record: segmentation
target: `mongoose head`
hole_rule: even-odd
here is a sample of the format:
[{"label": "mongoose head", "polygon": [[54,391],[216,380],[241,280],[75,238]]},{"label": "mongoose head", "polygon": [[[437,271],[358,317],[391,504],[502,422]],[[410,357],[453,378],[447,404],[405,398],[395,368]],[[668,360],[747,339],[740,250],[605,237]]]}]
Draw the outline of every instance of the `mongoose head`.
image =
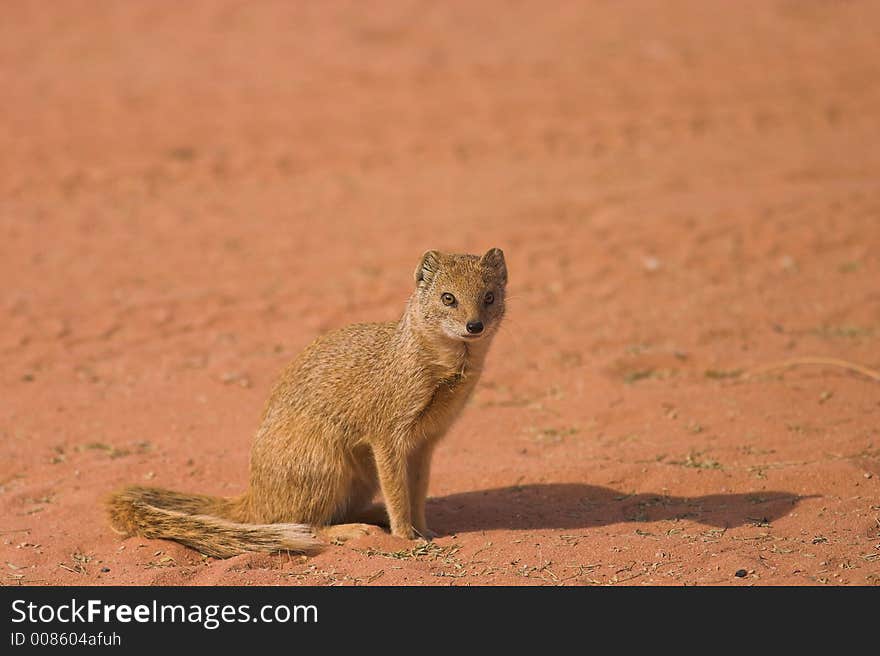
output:
[{"label": "mongoose head", "polygon": [[482,256],[465,254],[448,254],[433,250],[425,252],[415,271],[416,288],[411,305],[413,316],[423,330],[432,331],[451,339],[464,342],[484,339],[494,334],[504,314],[507,271],[503,251],[493,247]]}]

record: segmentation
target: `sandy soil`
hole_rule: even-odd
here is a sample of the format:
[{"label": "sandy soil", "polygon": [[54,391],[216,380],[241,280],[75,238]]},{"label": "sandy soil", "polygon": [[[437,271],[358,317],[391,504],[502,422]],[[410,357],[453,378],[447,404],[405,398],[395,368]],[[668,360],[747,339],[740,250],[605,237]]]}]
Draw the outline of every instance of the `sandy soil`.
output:
[{"label": "sandy soil", "polygon": [[[880,368],[880,48],[877,3],[794,1],[718,3],[693,2],[490,3],[316,3],[194,3],[8,2],[0,28],[0,560],[4,585],[21,584],[879,584],[880,571],[880,383],[838,367],[805,366],[747,377],[745,371],[790,358],[825,356]],[[314,558],[251,554],[219,562],[164,540],[118,539],[105,522],[100,498],[121,484],[142,483],[216,494],[236,494],[245,486],[250,441],[270,386],[283,364],[320,332],[354,321],[394,319],[401,312],[417,258],[427,247],[478,253],[493,245],[505,249],[511,273],[511,308],[475,398],[436,455],[428,520],[443,536],[427,547],[379,534],[333,548]]]}]

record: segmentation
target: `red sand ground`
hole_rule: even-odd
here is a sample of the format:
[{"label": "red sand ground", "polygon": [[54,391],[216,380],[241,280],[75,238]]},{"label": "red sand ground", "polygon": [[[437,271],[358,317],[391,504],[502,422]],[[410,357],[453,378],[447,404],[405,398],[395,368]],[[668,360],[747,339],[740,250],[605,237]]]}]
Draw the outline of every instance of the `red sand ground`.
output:
[{"label": "red sand ground", "polygon": [[[3,584],[878,584],[880,575],[880,383],[836,367],[801,367],[745,379],[740,372],[787,358],[820,355],[880,367],[880,85],[879,9],[871,2],[658,2],[616,3],[352,3],[294,7],[292,3],[5,3],[0,28],[0,437],[0,562]],[[400,314],[417,258],[427,248],[476,252],[492,246],[505,248],[511,272],[511,309],[475,398],[438,452],[429,501],[429,523],[444,535],[428,548],[380,534],[308,558],[261,554],[214,561],[170,542],[117,538],[105,522],[100,497],[124,483],[233,495],[245,486],[250,441],[272,381],[285,362],[321,331],[355,321],[392,319]]]}]

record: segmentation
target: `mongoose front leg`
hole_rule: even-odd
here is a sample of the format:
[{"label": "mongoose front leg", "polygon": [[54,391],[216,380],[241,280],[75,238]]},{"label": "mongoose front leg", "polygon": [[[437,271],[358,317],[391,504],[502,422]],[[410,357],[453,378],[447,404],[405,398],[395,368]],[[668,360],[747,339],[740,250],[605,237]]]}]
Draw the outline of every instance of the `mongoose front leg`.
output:
[{"label": "mongoose front leg", "polygon": [[388,445],[377,444],[373,446],[374,455],[376,462],[379,481],[390,523],[391,533],[396,536],[411,539],[415,537],[412,524],[410,498],[407,476],[407,457],[400,450]]},{"label": "mongoose front leg", "polygon": [[409,486],[413,526],[415,530],[422,538],[429,540],[434,537],[434,533],[429,530],[426,523],[425,510],[430,473],[430,467],[433,450],[433,444],[424,444],[419,446],[409,455],[408,464]]}]

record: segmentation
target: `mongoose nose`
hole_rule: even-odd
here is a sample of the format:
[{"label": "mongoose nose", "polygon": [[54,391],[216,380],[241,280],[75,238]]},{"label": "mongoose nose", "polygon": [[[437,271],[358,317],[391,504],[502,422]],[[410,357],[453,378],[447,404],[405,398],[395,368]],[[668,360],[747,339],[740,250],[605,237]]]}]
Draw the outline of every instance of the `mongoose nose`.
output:
[{"label": "mongoose nose", "polygon": [[482,332],[484,327],[482,322],[477,321],[475,322],[469,322],[466,324],[467,332],[471,334],[478,334]]}]

